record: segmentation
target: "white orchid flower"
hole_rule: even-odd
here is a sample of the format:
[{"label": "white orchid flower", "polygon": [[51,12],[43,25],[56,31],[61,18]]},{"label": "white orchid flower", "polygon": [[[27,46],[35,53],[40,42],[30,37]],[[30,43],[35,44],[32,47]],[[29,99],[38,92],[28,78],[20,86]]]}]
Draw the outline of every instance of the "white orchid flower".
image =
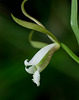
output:
[{"label": "white orchid flower", "polygon": [[[40,73],[43,69],[44,71],[44,69],[48,64],[54,52],[59,49],[60,45],[57,43],[53,43],[51,44],[50,44],[46,46],[39,50],[29,62],[28,62],[27,58],[24,62],[25,66],[26,66],[25,69],[29,74],[33,74],[33,79],[32,79],[34,83],[36,83],[38,87],[40,84]],[[30,66],[29,68],[27,67]]]}]

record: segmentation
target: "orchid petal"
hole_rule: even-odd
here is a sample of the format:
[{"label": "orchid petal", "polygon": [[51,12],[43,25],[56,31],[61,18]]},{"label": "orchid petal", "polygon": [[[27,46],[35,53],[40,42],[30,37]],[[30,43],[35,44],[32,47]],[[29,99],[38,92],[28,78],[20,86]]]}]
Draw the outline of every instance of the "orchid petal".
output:
[{"label": "orchid petal", "polygon": [[25,66],[27,66],[31,65],[28,61],[28,60],[27,58],[24,62]]},{"label": "orchid petal", "polygon": [[52,49],[56,47],[59,48],[60,47],[58,43],[54,43],[50,44],[46,46],[39,50],[29,62],[29,64],[35,65],[39,63],[48,52]]}]

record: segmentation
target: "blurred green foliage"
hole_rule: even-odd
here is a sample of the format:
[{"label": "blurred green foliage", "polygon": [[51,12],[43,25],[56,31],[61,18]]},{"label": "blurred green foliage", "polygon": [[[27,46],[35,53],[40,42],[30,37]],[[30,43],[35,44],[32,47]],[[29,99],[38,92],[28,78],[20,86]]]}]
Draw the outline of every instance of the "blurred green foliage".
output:
[{"label": "blurred green foliage", "polygon": [[[11,11],[17,18],[17,16],[22,19],[27,20],[29,20],[23,16],[20,9],[20,5],[22,1],[23,0],[1,0],[0,3],[0,100],[44,100],[42,99],[49,100],[79,100],[79,65],[75,62],[68,55],[65,51],[61,49],[54,54],[51,60],[51,61],[47,67],[41,74],[41,84],[39,88],[36,87],[36,86],[31,80],[32,77],[25,71],[24,61],[27,57],[30,60],[34,54],[38,51],[38,49],[32,48],[28,40],[28,37],[30,30],[24,28],[15,23],[12,19],[10,15]],[[39,21],[43,23],[47,29],[54,33],[57,38],[62,42],[69,46],[70,49],[78,56],[79,56],[79,48],[74,34],[71,28],[70,23],[70,10],[71,4],[70,0],[29,0],[26,5],[25,8],[26,8],[28,13],[39,20]],[[45,41],[49,43],[50,42],[45,35],[43,35],[41,40]],[[39,36],[40,33],[36,33],[36,37]]]}]

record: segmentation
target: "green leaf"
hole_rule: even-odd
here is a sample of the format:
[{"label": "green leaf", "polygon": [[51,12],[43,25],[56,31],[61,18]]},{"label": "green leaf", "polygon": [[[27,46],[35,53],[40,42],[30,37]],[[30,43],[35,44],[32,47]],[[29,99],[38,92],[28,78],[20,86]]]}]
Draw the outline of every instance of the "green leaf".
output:
[{"label": "green leaf", "polygon": [[59,42],[55,36],[49,31],[45,28],[34,23],[29,22],[21,20],[13,16],[13,14],[11,14],[12,17],[15,22],[24,27],[30,29],[40,32],[41,32],[47,35],[52,38],[53,42],[55,42],[59,43]]},{"label": "green leaf", "polygon": [[43,48],[43,47],[48,45],[48,44],[41,42],[37,41],[33,41],[32,38],[32,36],[34,32],[33,29],[29,35],[29,40],[32,46],[36,48]]},{"label": "green leaf", "polygon": [[72,0],[71,11],[71,26],[74,32],[77,39],[79,45],[79,30],[78,26],[77,15],[78,11],[76,10],[78,10],[77,5],[77,0]]},{"label": "green leaf", "polygon": [[61,47],[73,58],[79,65],[79,57],[74,54],[65,44],[61,43]]}]

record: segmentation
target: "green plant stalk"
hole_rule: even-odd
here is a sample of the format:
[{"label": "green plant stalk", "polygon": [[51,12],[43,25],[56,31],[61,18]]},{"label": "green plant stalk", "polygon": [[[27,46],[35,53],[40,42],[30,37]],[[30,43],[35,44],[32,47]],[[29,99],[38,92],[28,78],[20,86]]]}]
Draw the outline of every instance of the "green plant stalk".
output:
[{"label": "green plant stalk", "polygon": [[61,46],[70,56],[71,57],[79,64],[79,57],[76,56],[65,44],[62,43],[60,44]]},{"label": "green plant stalk", "polygon": [[78,42],[79,45],[79,31],[77,18],[78,9],[77,4],[78,6],[77,1],[78,0],[72,0],[71,11],[71,24],[72,30],[73,30],[75,35]]}]

